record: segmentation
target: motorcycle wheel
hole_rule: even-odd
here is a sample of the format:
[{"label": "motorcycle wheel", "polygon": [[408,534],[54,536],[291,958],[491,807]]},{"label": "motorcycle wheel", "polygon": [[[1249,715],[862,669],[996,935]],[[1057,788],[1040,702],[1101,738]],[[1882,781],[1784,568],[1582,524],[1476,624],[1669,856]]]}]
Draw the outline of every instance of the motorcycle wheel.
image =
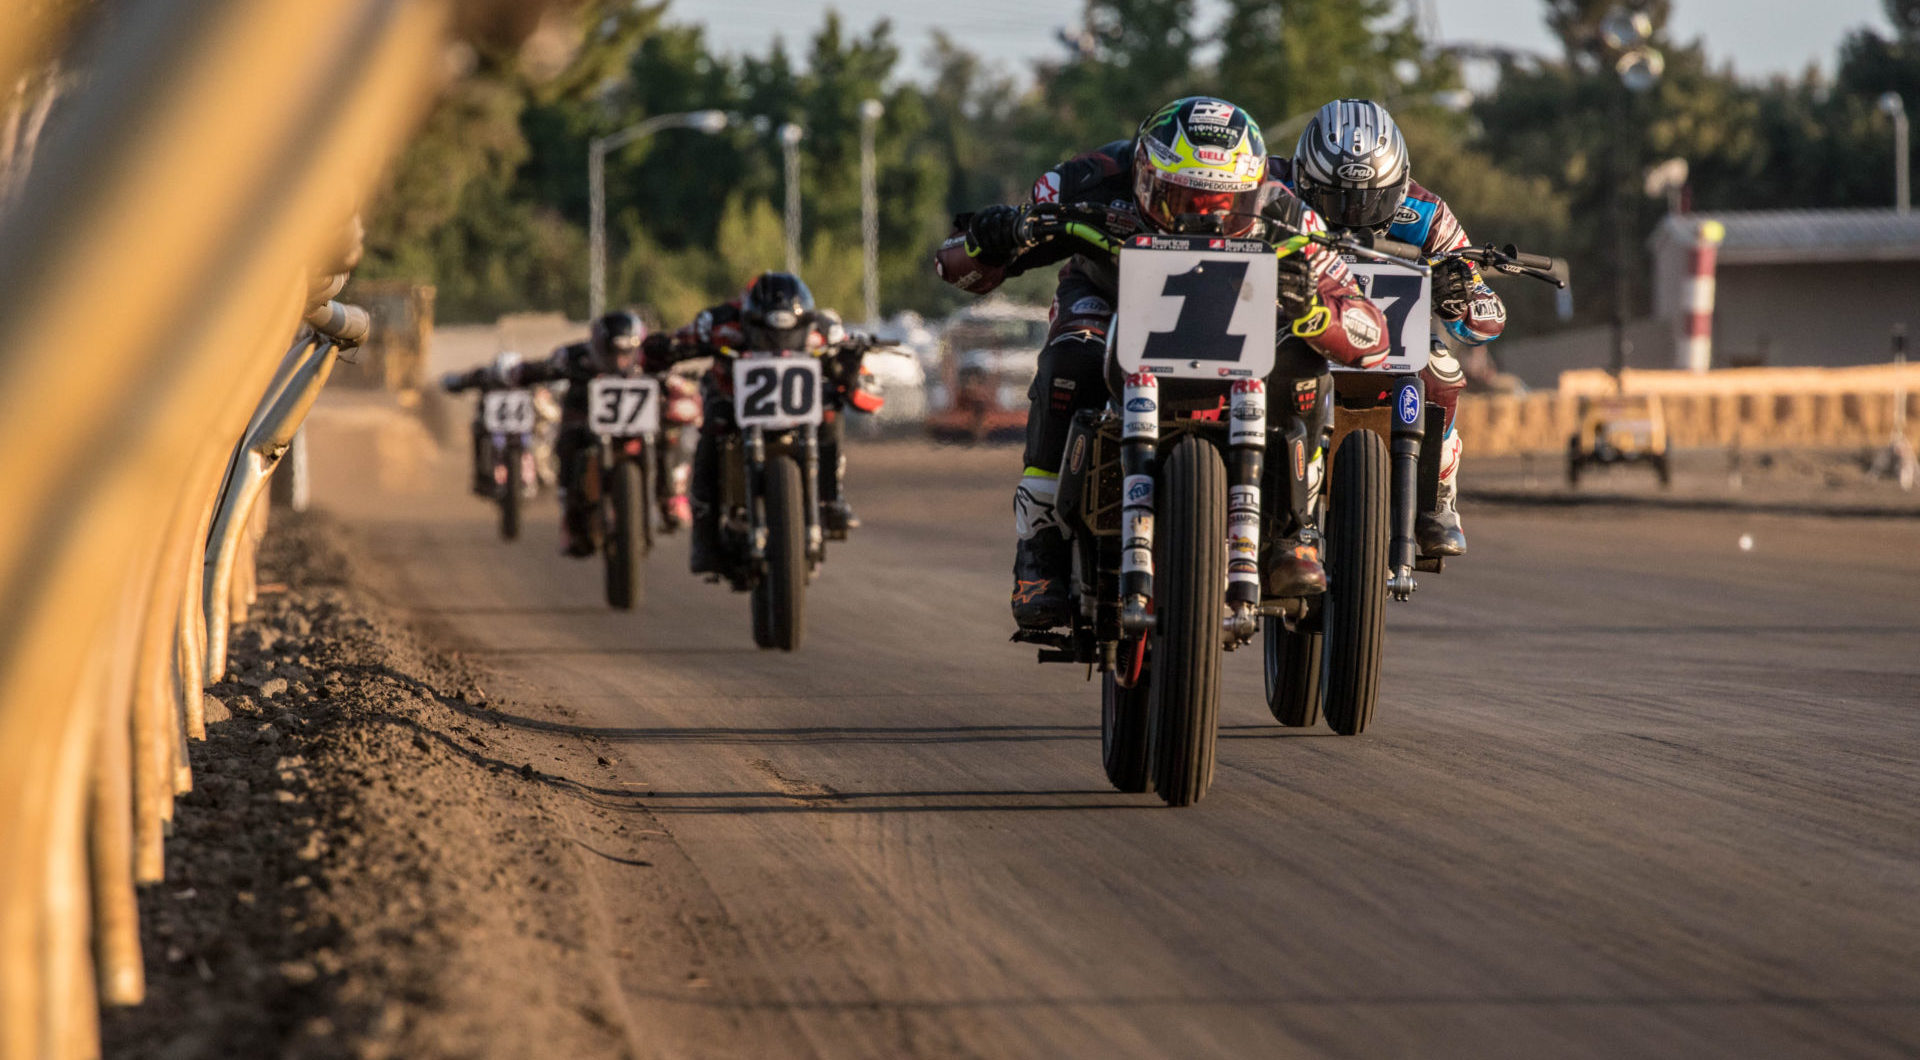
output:
[{"label": "motorcycle wheel", "polygon": [[1271,714],[1282,726],[1307,727],[1316,724],[1320,717],[1324,670],[1323,665],[1324,637],[1320,632],[1306,629],[1289,630],[1278,616],[1264,619],[1264,650],[1266,698]]},{"label": "motorcycle wheel", "polygon": [[605,551],[606,597],[609,605],[618,610],[630,610],[639,605],[644,595],[644,547],[641,536],[645,512],[645,494],[641,471],[631,459],[621,459],[611,473],[607,496],[603,501],[607,508]]},{"label": "motorcycle wheel", "polygon": [[1340,735],[1354,735],[1366,730],[1376,707],[1384,648],[1384,627],[1389,569],[1389,462],[1385,440],[1370,430],[1351,431],[1334,456],[1328,504],[1326,543],[1329,587],[1321,620],[1325,638],[1324,712],[1329,726]]},{"label": "motorcycle wheel", "polygon": [[521,446],[516,439],[508,439],[500,458],[504,464],[505,482],[499,487],[500,525],[500,534],[503,540],[511,541],[516,540],[519,534],[521,521],[522,484],[521,480],[522,472]]},{"label": "motorcycle wheel", "polygon": [[1226,567],[1226,475],[1220,455],[1212,445],[1190,435],[1177,441],[1160,468],[1157,518],[1159,554],[1155,583],[1156,625],[1151,643],[1149,754],[1157,793],[1170,806],[1188,806],[1203,797],[1211,783],[1215,758],[1223,640]]},{"label": "motorcycle wheel", "polygon": [[[1145,672],[1132,688],[1118,684],[1112,671],[1102,675],[1102,747],[1103,765],[1108,779],[1119,792],[1140,793],[1151,789],[1147,755],[1147,737],[1150,678]],[[1132,644],[1123,642],[1123,656]]]},{"label": "motorcycle wheel", "polygon": [[[769,455],[764,468],[764,504],[768,540],[765,572],[752,592],[756,645],[790,651],[800,647],[804,631],[803,612],[807,572],[806,535],[804,512],[805,497],[798,464],[792,456],[782,453]],[[761,637],[763,621],[765,638]]]}]

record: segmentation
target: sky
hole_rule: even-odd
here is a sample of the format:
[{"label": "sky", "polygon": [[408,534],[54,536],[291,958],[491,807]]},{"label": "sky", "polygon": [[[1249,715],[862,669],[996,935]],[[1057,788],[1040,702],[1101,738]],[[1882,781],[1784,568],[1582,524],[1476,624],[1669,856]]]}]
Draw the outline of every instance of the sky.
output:
[{"label": "sky", "polygon": [[[1032,59],[1061,54],[1053,31],[1077,22],[1085,0],[964,0],[937,4],[922,0],[672,0],[668,18],[678,22],[704,22],[712,47],[728,52],[761,52],[776,35],[784,36],[791,49],[799,52],[829,6],[838,10],[850,25],[863,29],[882,17],[891,18],[907,59],[919,59],[934,28],[945,29],[968,48],[1004,65],[1009,73],[1019,74]],[[1730,61],[1741,76],[1796,75],[1812,63],[1831,73],[1838,44],[1848,31],[1866,24],[1890,34],[1878,0],[1744,0],[1672,0],[1671,34],[1683,41],[1702,36],[1716,65]],[[1553,53],[1558,47],[1543,24],[1541,0],[1434,0],[1443,40],[1491,43]]]}]

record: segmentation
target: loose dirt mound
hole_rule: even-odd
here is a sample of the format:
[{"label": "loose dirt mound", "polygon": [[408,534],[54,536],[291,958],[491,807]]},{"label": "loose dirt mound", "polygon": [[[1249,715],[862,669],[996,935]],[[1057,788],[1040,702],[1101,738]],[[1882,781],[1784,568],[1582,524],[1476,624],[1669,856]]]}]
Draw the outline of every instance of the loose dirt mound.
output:
[{"label": "loose dirt mound", "polygon": [[325,522],[288,516],[268,539],[261,576],[269,589],[235,642],[231,676],[209,693],[209,739],[192,747],[196,787],[178,806],[166,881],[141,895],[150,999],[141,1007],[109,1013],[105,1031],[108,1057],[311,1057],[622,1056],[633,1052],[618,1000],[590,973],[601,938],[596,902],[578,900],[585,881],[577,846],[621,847],[604,820],[580,813],[536,762],[580,776],[596,767],[593,748],[511,730],[494,720],[470,670],[423,644],[350,581],[339,531]]}]

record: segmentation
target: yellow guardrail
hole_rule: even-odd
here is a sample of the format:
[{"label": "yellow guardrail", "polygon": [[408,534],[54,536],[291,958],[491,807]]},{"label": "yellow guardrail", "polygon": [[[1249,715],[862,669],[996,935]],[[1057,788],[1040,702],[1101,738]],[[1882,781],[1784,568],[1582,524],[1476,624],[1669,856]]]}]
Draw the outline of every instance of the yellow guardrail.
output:
[{"label": "yellow guardrail", "polygon": [[[449,0],[308,0],[302,3],[151,0],[119,5],[92,44],[88,71],[40,142],[30,174],[0,219],[0,452],[0,686],[0,1060],[84,1057],[98,1053],[97,1004],[138,1002],[144,991],[133,885],[161,877],[163,837],[175,795],[192,784],[185,742],[202,731],[202,685],[223,663],[226,622],[251,594],[250,533],[264,517],[259,488],[324,378],[335,347],[365,321],[330,299],[340,267],[341,231],[446,68],[442,48],[455,7]],[[11,83],[77,5],[28,4],[0,34],[0,77]],[[463,5],[461,14],[522,21],[531,5]]]},{"label": "yellow guardrail", "polygon": [[[1804,447],[1875,446],[1885,444],[1894,428],[1896,407],[1904,403],[1910,418],[1920,414],[1920,365],[1886,365],[1831,368],[1801,367],[1730,369],[1705,373],[1626,370],[1620,383],[1626,393],[1659,396],[1670,446],[1678,448],[1743,446]],[[1517,395],[1467,394],[1460,401],[1458,426],[1473,455],[1491,455],[1564,450],[1571,435],[1579,428],[1581,399],[1618,393],[1611,374],[1595,370],[1563,373],[1558,390]]]}]

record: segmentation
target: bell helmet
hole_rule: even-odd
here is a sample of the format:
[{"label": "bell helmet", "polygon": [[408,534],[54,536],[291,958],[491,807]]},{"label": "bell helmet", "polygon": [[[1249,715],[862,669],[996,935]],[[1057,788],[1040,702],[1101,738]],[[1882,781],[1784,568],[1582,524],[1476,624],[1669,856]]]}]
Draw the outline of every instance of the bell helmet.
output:
[{"label": "bell helmet", "polygon": [[1370,100],[1342,99],[1325,104],[1307,124],[1297,144],[1292,166],[1296,191],[1331,227],[1353,229],[1382,229],[1390,224],[1405,195],[1410,179],[1407,145],[1403,135],[1384,106]]},{"label": "bell helmet", "polygon": [[637,360],[640,348],[647,335],[646,326],[637,314],[623,310],[605,314],[594,320],[590,329],[589,350],[596,367],[602,371],[622,371],[633,367]]},{"label": "bell helmet", "polygon": [[1162,231],[1173,231],[1181,215],[1221,215],[1223,234],[1242,237],[1256,225],[1267,161],[1265,143],[1257,123],[1241,107],[1214,97],[1196,96],[1175,100],[1142,122],[1135,138],[1133,164],[1135,202],[1145,223]]},{"label": "bell helmet", "polygon": [[748,288],[740,303],[747,347],[757,350],[804,350],[816,319],[815,303],[809,288],[792,273],[768,271],[758,276]]}]

